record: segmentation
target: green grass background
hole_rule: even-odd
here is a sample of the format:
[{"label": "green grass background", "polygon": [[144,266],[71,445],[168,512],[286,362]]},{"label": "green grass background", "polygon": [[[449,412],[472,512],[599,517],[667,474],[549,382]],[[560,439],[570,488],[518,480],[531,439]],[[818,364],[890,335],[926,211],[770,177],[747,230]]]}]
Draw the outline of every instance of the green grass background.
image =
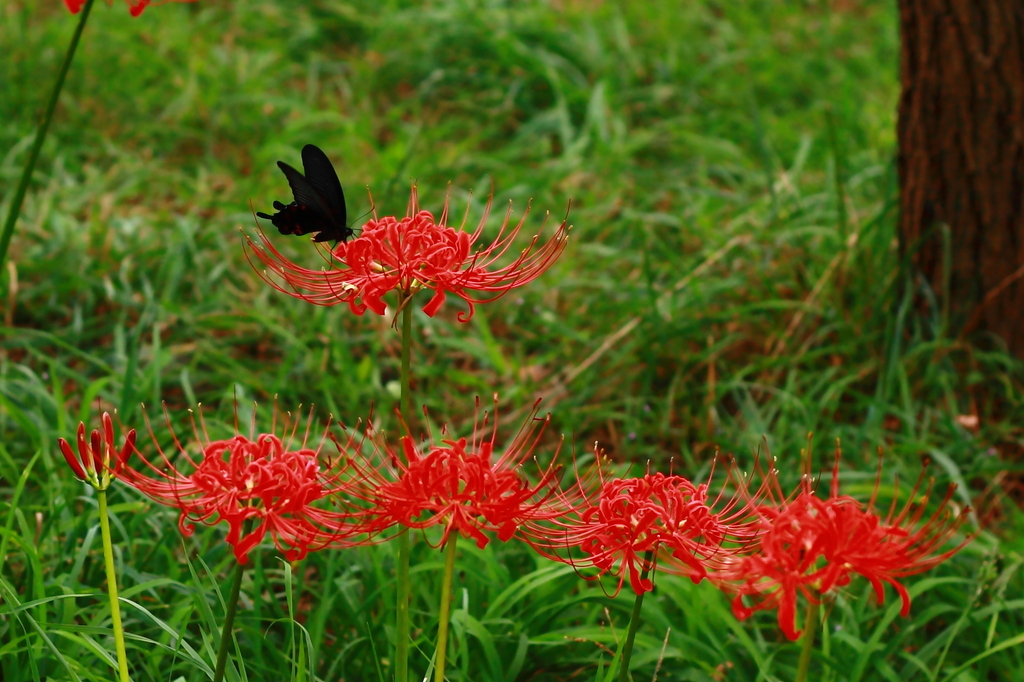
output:
[{"label": "green grass background", "polygon": [[[939,570],[908,580],[915,598],[912,616],[901,620],[893,592],[880,608],[862,581],[840,592],[830,611],[816,667],[822,680],[1024,680],[1021,557],[1020,472],[1022,367],[991,337],[958,338],[896,247],[895,125],[899,56],[896,8],[884,0],[523,1],[205,0],[149,8],[139,19],[98,2],[89,21],[13,240],[4,296],[0,397],[0,680],[110,680],[113,650],[93,493],[71,477],[54,444],[102,406],[141,428],[140,401],[177,414],[201,401],[214,425],[230,421],[233,402],[309,406],[351,424],[369,413],[394,428],[400,339],[386,318],[307,306],[265,286],[244,259],[239,231],[254,229],[252,212],[289,197],[276,160],[298,165],[301,145],[315,142],[335,160],[354,217],[369,209],[368,185],[380,214],[402,214],[414,181],[425,208],[438,212],[451,182],[453,211],[475,223],[493,183],[497,214],[511,200],[518,217],[532,199],[526,239],[546,221],[549,235],[571,201],[572,238],[564,256],[545,276],[458,323],[455,299],[434,320],[416,312],[415,399],[458,434],[472,426],[473,397],[499,393],[509,433],[538,396],[554,419],[540,457],[553,453],[560,434],[579,457],[598,443],[617,461],[705,476],[716,446],[746,462],[767,445],[790,483],[812,431],[818,467],[829,467],[833,439],[842,438],[845,490],[866,497],[872,489],[877,446],[884,447],[883,499],[898,475],[906,488],[927,456],[938,488],[957,482],[956,503],[977,505],[981,536]],[[463,542],[455,591],[452,681],[601,680],[632,605],[513,544],[480,550]],[[394,549],[318,553],[291,567],[265,548],[246,577],[237,646],[247,665],[230,671],[231,680],[387,680]],[[111,499],[133,680],[208,680],[231,560],[219,527],[180,540],[174,514],[117,485]],[[792,680],[798,652],[766,613],[739,624],[714,588],[666,578],[644,606],[634,680]],[[59,2],[3,1],[0,10],[0,207],[5,216],[47,93],[76,22]],[[421,541],[414,551],[415,671],[425,672],[432,651],[441,556]],[[320,262],[306,241],[273,236],[276,245],[313,267]],[[933,303],[915,316],[914,297]]]}]

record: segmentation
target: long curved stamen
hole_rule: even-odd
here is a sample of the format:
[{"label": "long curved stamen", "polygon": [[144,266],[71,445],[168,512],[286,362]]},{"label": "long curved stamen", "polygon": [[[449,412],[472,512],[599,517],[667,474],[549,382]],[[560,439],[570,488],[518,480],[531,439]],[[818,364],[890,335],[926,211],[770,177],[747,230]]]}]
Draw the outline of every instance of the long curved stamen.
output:
[{"label": "long curved stamen", "polygon": [[469,306],[457,318],[464,323],[472,317],[475,305],[491,301],[543,274],[564,251],[570,227],[564,219],[552,236],[542,243],[538,233],[510,264],[497,265],[510,252],[529,215],[529,205],[518,223],[511,224],[512,208],[510,203],[494,242],[477,247],[492,207],[493,195],[487,201],[480,221],[472,232],[465,232],[466,217],[457,230],[447,225],[450,193],[446,193],[445,202],[439,219],[419,208],[418,190],[414,185],[411,192],[406,217],[375,218],[364,224],[357,238],[337,245],[325,259],[325,269],[313,270],[294,263],[277,250],[261,230],[257,230],[258,242],[247,236],[243,243],[247,260],[266,282],[279,291],[316,305],[326,306],[347,303],[354,313],[361,315],[368,309],[382,316],[387,311],[382,297],[391,290],[409,293],[421,288],[433,290],[433,296],[422,308],[429,315],[435,315],[450,294],[462,299]]}]

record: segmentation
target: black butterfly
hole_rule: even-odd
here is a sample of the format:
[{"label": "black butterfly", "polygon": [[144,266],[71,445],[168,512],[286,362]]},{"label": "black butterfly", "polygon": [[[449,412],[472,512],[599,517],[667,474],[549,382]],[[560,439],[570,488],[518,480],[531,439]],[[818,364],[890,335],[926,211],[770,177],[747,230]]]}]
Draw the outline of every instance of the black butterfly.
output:
[{"label": "black butterfly", "polygon": [[337,174],[325,153],[314,145],[308,144],[303,147],[301,154],[305,176],[289,165],[281,161],[276,162],[287,178],[295,199],[287,206],[278,201],[272,202],[276,212],[273,216],[258,211],[257,216],[271,221],[282,235],[303,235],[316,232],[313,242],[336,241],[345,241],[355,233],[347,224],[347,211],[343,190]]}]

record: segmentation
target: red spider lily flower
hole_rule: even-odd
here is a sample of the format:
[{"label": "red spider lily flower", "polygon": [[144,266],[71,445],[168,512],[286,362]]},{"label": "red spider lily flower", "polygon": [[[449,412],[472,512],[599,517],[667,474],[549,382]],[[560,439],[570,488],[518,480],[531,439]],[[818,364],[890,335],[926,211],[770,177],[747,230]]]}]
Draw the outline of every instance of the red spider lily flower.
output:
[{"label": "red spider lily flower", "polygon": [[321,458],[321,450],[328,435],[327,429],[315,446],[309,442],[312,413],[300,442],[295,442],[300,419],[284,418],[280,436],[276,434],[277,414],[270,433],[255,434],[255,410],[249,436],[238,434],[228,439],[210,440],[200,411],[200,428],[192,416],[192,429],[196,444],[185,447],[167,424],[178,455],[169,456],[159,444],[147,418],[147,427],[159,457],[148,458],[135,448],[142,465],[133,468],[127,460],[120,475],[125,482],[157,502],[180,509],[179,528],[186,537],[192,534],[195,522],[212,525],[225,520],[229,526],[227,539],[240,563],[246,564],[249,552],[269,534],[276,546],[289,561],[301,559],[309,552],[330,544],[354,545],[352,538],[364,531],[358,524],[348,523],[352,515],[318,508],[313,504],[342,490],[341,473]]},{"label": "red spider lily flower", "polygon": [[[464,223],[457,229],[448,225],[449,201],[447,194],[439,220],[429,212],[420,210],[417,189],[413,186],[406,217],[400,219],[389,216],[368,221],[355,239],[337,244],[331,252],[323,255],[328,268],[315,271],[293,263],[277,250],[262,231],[258,232],[260,244],[246,237],[249,248],[265,269],[260,275],[277,290],[317,305],[328,306],[346,302],[355,314],[362,315],[368,308],[381,316],[386,312],[383,296],[394,289],[407,296],[421,289],[430,289],[434,294],[422,309],[431,317],[440,309],[449,293],[464,300],[470,309],[459,313],[458,319],[464,323],[471,318],[476,304],[493,301],[514,288],[527,284],[545,272],[565,249],[570,228],[564,220],[551,238],[538,247],[539,236],[534,236],[528,247],[503,267],[495,265],[511,248],[529,213],[529,206],[519,222],[510,228],[511,205],[506,213],[497,238],[488,246],[477,246],[491,209],[490,199],[474,232],[463,231]],[[469,292],[484,292],[481,297]]]},{"label": "red spider lily flower", "polygon": [[500,454],[497,439],[498,420],[485,411],[481,418],[477,399],[477,412],[471,437],[416,444],[411,436],[402,437],[397,451],[368,426],[367,440],[374,448],[373,459],[362,457],[355,448],[348,448],[358,485],[347,493],[368,503],[365,515],[373,519],[367,523],[377,531],[398,525],[420,529],[443,525],[442,545],[446,544],[453,531],[474,540],[481,549],[490,542],[486,532],[495,532],[501,541],[508,541],[522,524],[550,517],[561,512],[549,504],[557,473],[554,463],[541,470],[536,484],[528,481],[522,470],[523,463],[532,456],[551,417],[537,418],[537,404],[524,424]]},{"label": "red spider lily flower", "polygon": [[[955,486],[951,486],[933,514],[924,519],[931,483],[921,492],[924,470],[903,507],[897,511],[897,498],[884,518],[875,513],[874,504],[881,475],[880,467],[871,501],[866,505],[849,496],[840,495],[838,465],[840,453],[837,448],[829,498],[823,499],[816,496],[806,476],[794,496],[778,505],[758,508],[765,527],[755,552],[735,560],[711,578],[722,589],[734,593],[733,610],[738,619],[746,619],[756,611],[776,609],[779,627],[790,640],[797,640],[802,632],[796,628],[797,595],[814,602],[832,590],[850,584],[852,574],[861,574],[872,584],[879,604],[884,601],[884,584],[892,584],[902,600],[901,616],[908,616],[911,605],[909,593],[897,579],[929,570],[958,552],[971,538],[944,552],[939,550],[959,528],[970,511],[966,508],[954,515],[949,505]],[[753,601],[749,606],[743,602],[745,597]]]},{"label": "red spider lily flower", "polygon": [[[131,16],[136,17],[140,16],[144,9],[151,4],[163,4],[163,2],[153,3],[153,0],[126,0],[129,6]],[[86,0],[63,0],[72,14],[77,14],[82,8],[86,4]],[[193,2],[197,0],[164,0],[164,2],[170,1],[179,2]],[[112,5],[113,0],[108,0],[108,5]]]},{"label": "red spider lily flower", "polygon": [[109,486],[110,482],[120,471],[124,461],[134,447],[136,440],[136,433],[134,429],[128,432],[120,450],[116,449],[112,419],[108,412],[103,412],[101,418],[102,430],[93,430],[89,439],[86,439],[86,428],[84,422],[80,422],[77,432],[77,455],[68,441],[63,438],[58,438],[58,445],[69,466],[79,479],[88,483],[98,490],[106,490]]},{"label": "red spider lily flower", "polygon": [[[711,498],[708,483],[695,484],[682,476],[648,473],[642,477],[605,479],[599,462],[595,467],[596,474],[577,481],[571,496],[561,495],[566,512],[550,522],[530,524],[523,532],[527,541],[544,556],[576,566],[597,568],[597,575],[582,576],[593,581],[609,573],[617,577],[616,596],[626,581],[637,595],[653,590],[654,583],[643,575],[655,569],[690,577],[696,584],[708,574],[708,570],[751,544],[761,526],[752,508],[763,492],[750,494],[743,480],[736,486],[724,486]],[[584,556],[573,555],[572,550],[580,550]]]}]

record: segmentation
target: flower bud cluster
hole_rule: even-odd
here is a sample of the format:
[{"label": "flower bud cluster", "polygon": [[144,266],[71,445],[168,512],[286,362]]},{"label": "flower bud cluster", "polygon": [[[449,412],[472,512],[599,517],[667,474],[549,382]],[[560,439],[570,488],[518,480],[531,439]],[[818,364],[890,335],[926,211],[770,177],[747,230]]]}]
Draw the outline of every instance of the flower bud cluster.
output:
[{"label": "flower bud cluster", "polygon": [[86,438],[86,428],[84,423],[79,424],[76,441],[77,452],[65,438],[58,438],[58,446],[65,459],[77,478],[89,484],[98,490],[106,490],[115,476],[120,472],[126,459],[135,446],[136,434],[134,428],[128,432],[120,449],[116,447],[112,417],[104,411],[101,418],[102,430],[93,430],[89,438]]}]

